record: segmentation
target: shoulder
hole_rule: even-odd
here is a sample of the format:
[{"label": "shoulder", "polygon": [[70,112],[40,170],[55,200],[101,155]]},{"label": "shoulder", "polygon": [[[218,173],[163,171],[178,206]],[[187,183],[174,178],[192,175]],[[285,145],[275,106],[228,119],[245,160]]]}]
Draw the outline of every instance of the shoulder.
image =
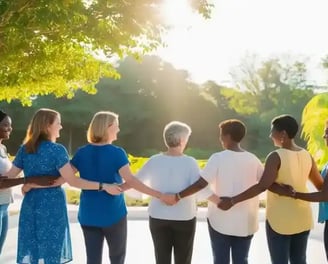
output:
[{"label": "shoulder", "polygon": [[39,153],[47,153],[57,155],[68,155],[67,149],[63,145],[59,143],[46,141],[47,142],[42,142],[39,147],[39,151],[42,151]]},{"label": "shoulder", "polygon": [[197,160],[193,157],[192,156],[184,155],[184,158],[187,162],[195,164],[198,164]]},{"label": "shoulder", "polygon": [[155,154],[149,157],[149,160],[148,158],[147,163],[157,162],[158,161],[163,161],[161,160],[165,159],[165,155],[161,154],[163,153],[157,153],[159,154]]},{"label": "shoulder", "polygon": [[266,160],[269,159],[275,158],[279,158],[280,157],[279,154],[281,153],[281,149],[277,149],[277,150],[272,151],[266,156]]},{"label": "shoulder", "polygon": [[221,151],[219,152],[214,153],[209,157],[209,161],[211,159],[218,159],[223,156],[221,155],[224,155],[225,151]]},{"label": "shoulder", "polygon": [[25,152],[25,148],[26,148],[25,144],[21,144],[18,149],[18,152],[23,152],[21,151]]},{"label": "shoulder", "polygon": [[89,151],[90,149],[90,144],[88,144],[78,147],[75,153],[86,151]]},{"label": "shoulder", "polygon": [[59,143],[57,143],[51,142],[51,144],[52,148],[53,148],[59,151],[63,151],[67,152],[67,151],[64,145],[63,145]]},{"label": "shoulder", "polygon": [[251,158],[257,161],[262,162],[260,160],[254,153],[246,151],[245,153]]},{"label": "shoulder", "polygon": [[281,163],[281,159],[279,153],[280,153],[280,149],[273,151],[268,154],[265,161],[265,167],[275,167],[280,168]]},{"label": "shoulder", "polygon": [[109,150],[110,149],[114,151],[127,153],[126,152],[122,147],[116,145],[110,144],[108,146]]}]

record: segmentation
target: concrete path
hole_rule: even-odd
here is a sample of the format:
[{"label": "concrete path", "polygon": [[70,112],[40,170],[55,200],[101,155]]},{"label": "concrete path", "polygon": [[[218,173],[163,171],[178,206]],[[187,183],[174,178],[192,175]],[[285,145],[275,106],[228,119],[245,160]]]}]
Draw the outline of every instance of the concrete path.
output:
[{"label": "concrete path", "polygon": [[[130,207],[128,217],[128,246],[127,251],[126,264],[154,264],[154,258],[152,242],[150,232],[148,228],[148,220],[147,208],[142,208]],[[205,222],[206,209],[203,208],[198,210],[198,219],[195,238],[193,260],[192,264],[209,264],[213,262],[212,258],[206,220]],[[19,191],[14,192],[15,203],[10,206],[11,215],[9,220],[10,224],[8,235],[3,251],[3,253],[0,257],[0,264],[15,264],[17,244],[18,216],[21,198]],[[73,249],[73,256],[74,260],[69,264],[85,264],[85,250],[82,233],[79,225],[77,221],[77,211],[78,207],[73,205],[68,205],[69,216]],[[270,264],[265,234],[264,215],[264,209],[260,213],[260,226],[259,230],[254,236],[250,251],[249,264]],[[315,227],[311,232],[308,247],[308,264],[323,264],[327,263],[324,253],[323,238],[323,225],[315,223]],[[107,246],[105,244],[103,256],[103,263],[109,263]],[[313,204],[314,214],[315,220],[317,217],[317,205]]]},{"label": "concrete path", "polygon": [[[144,208],[131,208],[129,212],[128,231],[128,244],[126,264],[150,264],[154,263],[154,257],[150,233],[148,227],[147,214]],[[204,219],[205,210],[200,210],[195,240],[193,260],[192,264],[207,264],[212,263],[212,259],[210,245],[207,228],[207,224]],[[70,206],[69,210],[71,234],[72,238],[74,260],[71,264],[81,264],[85,263],[85,250],[82,233],[76,219],[76,208]],[[260,229],[255,235],[251,247],[249,264],[270,264],[266,242],[264,222],[262,218],[260,224]],[[317,224],[311,234],[308,247],[308,264],[321,264],[328,263],[325,261],[322,237],[323,225]],[[10,227],[7,240],[0,260],[0,264],[14,264],[15,262],[17,243],[17,233],[18,215],[10,216]],[[103,263],[109,263],[108,257],[107,246],[104,246]]]}]

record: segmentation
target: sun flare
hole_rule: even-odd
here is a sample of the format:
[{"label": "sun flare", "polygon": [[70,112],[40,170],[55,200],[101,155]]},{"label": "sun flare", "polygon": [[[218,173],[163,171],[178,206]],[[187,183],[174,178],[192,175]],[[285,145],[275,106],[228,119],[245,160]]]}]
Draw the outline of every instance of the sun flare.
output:
[{"label": "sun flare", "polygon": [[186,26],[191,24],[193,19],[194,14],[188,2],[188,0],[164,0],[162,5],[161,6],[161,10],[162,16],[164,20],[169,26],[173,28],[181,26]]}]

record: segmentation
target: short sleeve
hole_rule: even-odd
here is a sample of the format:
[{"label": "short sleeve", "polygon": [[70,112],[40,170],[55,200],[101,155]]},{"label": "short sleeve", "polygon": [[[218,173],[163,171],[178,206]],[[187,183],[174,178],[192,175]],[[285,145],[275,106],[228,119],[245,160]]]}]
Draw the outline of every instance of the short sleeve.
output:
[{"label": "short sleeve", "polygon": [[56,144],[55,156],[56,164],[56,166],[55,164],[57,170],[61,169],[63,166],[69,162],[69,156],[66,149],[63,145],[59,144]]},{"label": "short sleeve", "polygon": [[71,164],[78,170],[79,170],[80,164],[80,149],[78,149],[71,160],[70,161]]},{"label": "short sleeve", "polygon": [[23,157],[25,153],[25,149],[24,145],[21,145],[17,152],[13,161],[13,165],[18,168],[21,169],[23,169],[24,165],[23,167]]},{"label": "short sleeve", "polygon": [[192,184],[198,180],[200,176],[200,169],[197,162],[193,157],[192,159],[191,165],[190,168],[191,168],[190,175],[191,173],[190,178],[191,181],[190,184]]},{"label": "short sleeve", "polygon": [[117,162],[118,170],[122,168],[124,166],[128,164],[129,164],[128,156],[127,155],[124,149],[120,148],[117,148],[117,154],[116,156],[117,160],[116,160]]},{"label": "short sleeve", "polygon": [[209,159],[203,170],[201,172],[201,177],[203,177],[207,182],[211,183],[217,174],[218,172],[218,159],[216,155],[214,153]]},{"label": "short sleeve", "polygon": [[136,176],[140,181],[145,182],[149,179],[151,172],[151,167],[152,159],[150,158],[139,170],[136,174]]}]

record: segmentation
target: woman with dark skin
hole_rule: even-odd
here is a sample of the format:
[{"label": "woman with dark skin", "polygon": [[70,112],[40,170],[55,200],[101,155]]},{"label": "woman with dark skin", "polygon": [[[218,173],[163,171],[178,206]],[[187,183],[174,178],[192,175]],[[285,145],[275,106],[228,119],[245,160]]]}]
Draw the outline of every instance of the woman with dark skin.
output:
[{"label": "woman with dark skin", "polygon": [[[298,192],[294,190],[291,186],[285,184],[285,191],[279,194],[287,196],[297,199],[313,202],[320,202],[319,209],[318,222],[325,223],[324,232],[324,243],[327,260],[328,260],[328,176],[328,161],[322,169],[321,174],[324,180],[323,186],[321,191],[317,192],[308,193]],[[326,146],[328,146],[328,119],[325,124],[323,138],[325,141]]]},{"label": "woman with dark skin", "polygon": [[[309,179],[318,190],[321,189],[323,182],[316,165],[310,154],[304,149],[300,147],[293,142],[298,130],[298,125],[295,119],[287,114],[273,118],[270,136],[275,146],[280,147],[268,155],[266,159],[264,172],[260,181],[245,191],[233,197],[221,197],[221,201],[216,205],[223,210],[227,210],[236,204],[251,198],[268,189],[274,183],[291,185],[296,190],[302,192],[307,192],[306,184]],[[267,195],[266,231],[271,260],[273,264],[286,264],[290,262],[292,264],[306,264],[306,251],[309,232],[313,226],[312,219],[312,214],[310,204],[304,201],[296,200],[287,197],[283,197],[269,191]]]}]

